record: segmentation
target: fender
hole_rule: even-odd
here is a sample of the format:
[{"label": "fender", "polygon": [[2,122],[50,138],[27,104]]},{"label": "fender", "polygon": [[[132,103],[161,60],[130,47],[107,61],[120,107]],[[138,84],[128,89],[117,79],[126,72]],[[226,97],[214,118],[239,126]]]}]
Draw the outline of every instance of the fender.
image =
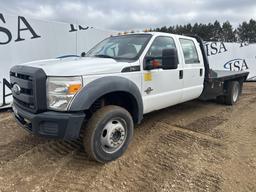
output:
[{"label": "fender", "polygon": [[70,111],[81,111],[88,110],[96,100],[105,95],[110,93],[119,91],[128,93],[129,94],[135,99],[137,105],[138,111],[138,117],[136,117],[136,123],[140,123],[143,117],[143,103],[140,91],[136,85],[136,84],[126,78],[114,76],[110,76],[108,77],[103,77],[94,81],[90,83],[84,87],[82,89],[75,97],[69,108]]}]

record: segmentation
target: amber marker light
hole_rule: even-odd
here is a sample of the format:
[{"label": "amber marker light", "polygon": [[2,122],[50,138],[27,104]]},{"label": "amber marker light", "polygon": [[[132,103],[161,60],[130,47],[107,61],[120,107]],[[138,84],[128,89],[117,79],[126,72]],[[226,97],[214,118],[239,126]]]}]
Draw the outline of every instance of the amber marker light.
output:
[{"label": "amber marker light", "polygon": [[68,93],[71,94],[76,94],[81,88],[81,84],[73,84],[69,86],[68,89]]}]

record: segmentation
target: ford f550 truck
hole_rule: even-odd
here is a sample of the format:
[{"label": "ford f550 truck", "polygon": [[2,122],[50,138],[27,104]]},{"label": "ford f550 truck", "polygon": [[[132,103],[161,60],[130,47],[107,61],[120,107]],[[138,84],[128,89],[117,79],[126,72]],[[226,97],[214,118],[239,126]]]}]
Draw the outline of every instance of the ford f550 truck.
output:
[{"label": "ford f550 truck", "polygon": [[71,57],[38,61],[15,66],[10,70],[10,75],[13,97],[13,109],[16,119],[25,129],[34,134],[48,137],[66,139],[77,139],[82,132],[84,148],[91,159],[104,163],[112,161],[120,157],[126,150],[132,139],[134,126],[142,121],[144,114],[191,100],[199,98],[205,100],[215,99],[228,105],[232,105],[237,102],[241,93],[243,83],[248,76],[248,72],[214,71],[210,69],[201,38],[195,37],[181,36],[163,33],[138,33],[109,37],[101,42],[81,57]]}]

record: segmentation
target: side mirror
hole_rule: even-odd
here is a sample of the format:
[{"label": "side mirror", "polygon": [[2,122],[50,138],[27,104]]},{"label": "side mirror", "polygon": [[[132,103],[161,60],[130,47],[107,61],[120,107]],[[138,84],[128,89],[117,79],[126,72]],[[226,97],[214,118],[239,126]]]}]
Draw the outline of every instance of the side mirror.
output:
[{"label": "side mirror", "polygon": [[150,57],[150,56],[145,58],[144,63],[144,69],[146,70],[150,70],[157,69],[161,68],[165,70],[176,69],[178,68],[178,57],[177,50],[175,49],[165,49],[163,50],[162,51],[162,56],[160,57]]},{"label": "side mirror", "polygon": [[166,70],[169,69],[177,69],[178,67],[178,57],[177,50],[175,49],[164,49],[162,52],[162,65],[161,67]]}]

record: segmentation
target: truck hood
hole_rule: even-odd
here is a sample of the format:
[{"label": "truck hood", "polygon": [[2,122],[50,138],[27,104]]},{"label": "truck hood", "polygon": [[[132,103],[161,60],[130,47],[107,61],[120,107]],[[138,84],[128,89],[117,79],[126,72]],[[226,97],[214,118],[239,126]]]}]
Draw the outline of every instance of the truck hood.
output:
[{"label": "truck hood", "polygon": [[21,65],[29,66],[43,69],[47,76],[67,76],[88,75],[104,74],[109,73],[119,73],[121,72],[123,68],[128,67],[131,65],[130,64],[126,62],[117,62],[116,60],[109,58],[103,58],[89,57],[81,58],[74,57],[70,58],[60,59],[55,59],[43,60],[26,63]]}]

